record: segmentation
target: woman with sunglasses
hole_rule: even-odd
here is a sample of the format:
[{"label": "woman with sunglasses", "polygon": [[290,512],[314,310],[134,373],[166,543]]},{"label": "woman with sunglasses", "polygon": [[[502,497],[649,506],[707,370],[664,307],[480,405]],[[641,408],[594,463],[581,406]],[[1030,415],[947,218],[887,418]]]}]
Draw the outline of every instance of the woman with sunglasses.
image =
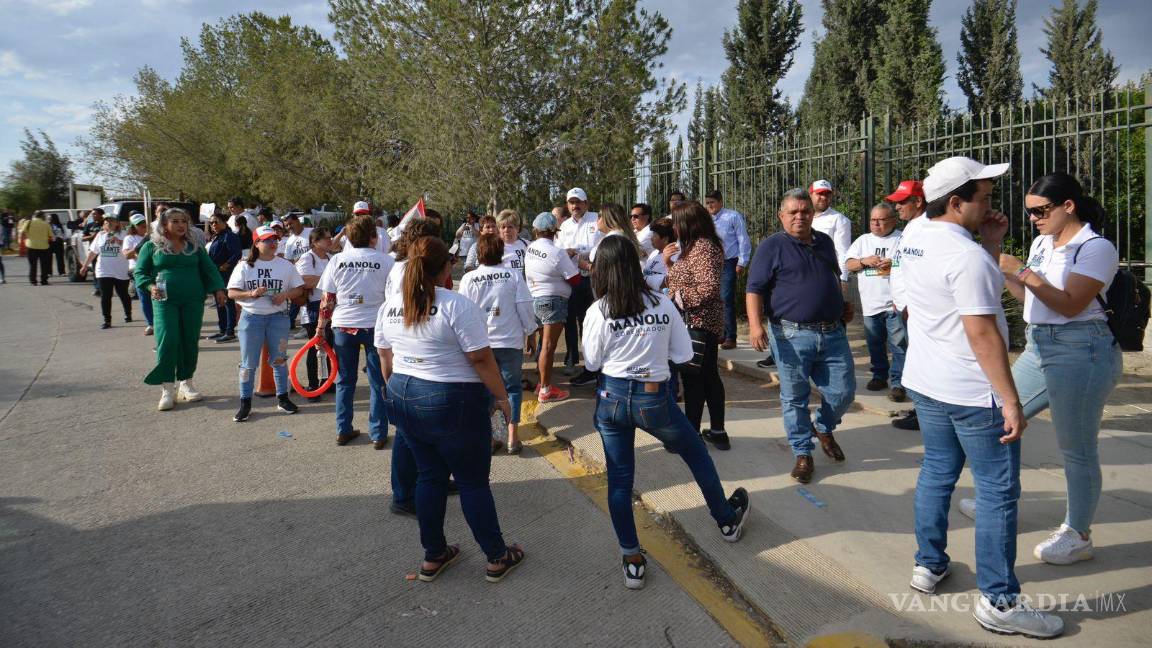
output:
[{"label": "woman with sunglasses", "polygon": [[[1060,527],[1034,549],[1035,558],[1051,564],[1069,564],[1093,557],[1091,526],[1100,495],[1102,478],[1097,444],[1103,408],[1122,371],[1122,354],[1109,328],[1103,299],[1118,269],[1118,252],[1112,243],[1095,232],[1104,215],[1100,203],[1083,193],[1080,182],[1066,173],[1053,173],[1037,180],[1025,196],[1025,206],[1038,232],[1026,264],[1012,255],[1001,255],[1000,265],[1011,293],[1024,303],[1024,319],[1028,324],[1026,349],[1013,365],[1012,373],[1027,419],[1049,408],[1064,460],[1067,491],[1066,517]],[[961,500],[960,509],[974,518],[975,500]]]}]

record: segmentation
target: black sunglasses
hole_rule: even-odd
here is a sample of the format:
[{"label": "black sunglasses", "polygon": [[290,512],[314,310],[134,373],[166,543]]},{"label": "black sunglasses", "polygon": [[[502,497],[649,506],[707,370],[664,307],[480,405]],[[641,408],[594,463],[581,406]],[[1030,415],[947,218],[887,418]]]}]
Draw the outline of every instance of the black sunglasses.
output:
[{"label": "black sunglasses", "polygon": [[1049,216],[1049,212],[1057,206],[1055,203],[1050,202],[1044,205],[1026,208],[1026,212],[1030,215],[1038,219],[1045,219]]}]

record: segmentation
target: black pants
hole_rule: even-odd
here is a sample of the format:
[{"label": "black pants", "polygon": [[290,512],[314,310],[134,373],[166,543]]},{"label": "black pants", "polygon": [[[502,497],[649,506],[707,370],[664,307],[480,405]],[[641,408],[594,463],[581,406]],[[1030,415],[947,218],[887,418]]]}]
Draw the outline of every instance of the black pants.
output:
[{"label": "black pants", "polygon": [[55,257],[57,271],[56,274],[60,276],[64,276],[66,271],[65,264],[65,250],[64,241],[60,239],[55,239],[50,244],[50,251],[52,256]]},{"label": "black pants", "polygon": [[566,348],[565,365],[575,365],[579,363],[580,340],[582,339],[583,327],[586,312],[593,302],[590,277],[584,277],[579,285],[575,286],[569,299],[567,318],[564,331]]},{"label": "black pants", "polygon": [[114,289],[121,302],[126,319],[131,318],[132,310],[131,298],[128,289],[129,283],[128,279],[120,279],[101,277],[99,279],[101,308],[104,322],[111,323],[112,294]]},{"label": "black pants", "polygon": [[[308,349],[306,357],[307,381],[306,388],[310,391],[318,388],[321,384],[318,375],[319,354],[315,346]],[[319,311],[320,301],[308,303],[307,310],[310,322],[303,324],[310,338],[315,336]],[[331,326],[325,330],[325,338],[330,346],[334,345],[334,335]],[[327,362],[326,355],[324,361]],[[331,372],[331,366],[328,371]]]},{"label": "black pants", "polygon": [[[49,248],[42,249],[37,249],[27,248],[26,252],[29,265],[29,279],[31,284],[35,285],[39,282],[47,284],[51,260],[51,252]],[[36,277],[39,272],[39,279]]]},{"label": "black pants", "polygon": [[702,343],[702,360],[700,373],[693,375],[681,373],[680,378],[683,383],[685,414],[695,429],[699,432],[705,403],[708,407],[711,430],[725,430],[725,392],[723,383],[719,374],[717,360],[719,339],[715,334],[697,329],[690,329],[694,346],[699,351]]}]

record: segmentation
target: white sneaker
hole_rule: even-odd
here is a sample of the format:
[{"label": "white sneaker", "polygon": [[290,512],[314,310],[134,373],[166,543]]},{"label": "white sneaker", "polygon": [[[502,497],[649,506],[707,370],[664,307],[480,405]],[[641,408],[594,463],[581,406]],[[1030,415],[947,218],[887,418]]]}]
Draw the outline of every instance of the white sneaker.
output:
[{"label": "white sneaker", "polygon": [[645,583],[644,579],[645,577],[647,560],[643,558],[640,563],[630,563],[625,558],[622,562],[622,567],[624,574],[626,588],[634,590],[642,589]]},{"label": "white sneaker", "polygon": [[173,383],[166,383],[162,385],[162,393],[158,405],[158,411],[167,411],[173,409],[174,404],[175,389]]},{"label": "white sneaker", "polygon": [[946,568],[944,572],[938,575],[933,572],[928,568],[920,565],[915,565],[910,585],[911,588],[926,594],[934,594],[937,584],[946,578],[950,575],[950,568]]},{"label": "white sneaker", "polygon": [[1045,540],[1036,546],[1033,553],[1036,558],[1050,564],[1065,565],[1092,558],[1094,549],[1091,537],[1087,540],[1082,539],[1079,532],[1063,523],[1060,528],[1054,532]]},{"label": "white sneaker", "polygon": [[964,498],[959,501],[957,508],[962,514],[970,519],[975,520],[976,518],[976,500],[974,499]]},{"label": "white sneaker", "polygon": [[152,325],[147,325],[144,330],[143,335],[146,336],[150,336],[154,334],[154,329]]},{"label": "white sneaker", "polygon": [[306,329],[300,326],[298,329],[291,337],[296,340],[304,340],[310,338]]},{"label": "white sneaker", "polygon": [[1016,607],[1003,611],[998,610],[983,596],[979,596],[973,611],[973,617],[987,630],[1002,634],[1018,634],[1035,638],[1051,638],[1062,634],[1064,625],[1062,619],[1056,615],[1035,610],[1022,601],[1018,601]]},{"label": "white sneaker", "polygon": [[185,381],[180,381],[178,393],[179,398],[187,402],[196,402],[202,400],[202,396],[195,388],[189,380],[183,380]]}]

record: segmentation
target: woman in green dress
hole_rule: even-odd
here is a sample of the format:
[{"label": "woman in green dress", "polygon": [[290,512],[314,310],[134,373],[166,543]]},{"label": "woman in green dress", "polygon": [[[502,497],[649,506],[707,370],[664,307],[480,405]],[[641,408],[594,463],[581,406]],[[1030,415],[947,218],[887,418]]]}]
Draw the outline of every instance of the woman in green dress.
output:
[{"label": "woman in green dress", "polygon": [[150,240],[140,246],[134,276],[137,288],[150,291],[154,306],[154,325],[156,341],[156,366],[143,380],[147,385],[161,385],[163,389],[158,407],[162,411],[173,409],[175,398],[190,402],[199,401],[202,397],[190,383],[196,369],[205,298],[208,293],[215,293],[216,304],[223,304],[226,298],[220,273],[206,252],[203,239],[192,227],[189,213],[179,208],[170,208],[161,213]]}]

